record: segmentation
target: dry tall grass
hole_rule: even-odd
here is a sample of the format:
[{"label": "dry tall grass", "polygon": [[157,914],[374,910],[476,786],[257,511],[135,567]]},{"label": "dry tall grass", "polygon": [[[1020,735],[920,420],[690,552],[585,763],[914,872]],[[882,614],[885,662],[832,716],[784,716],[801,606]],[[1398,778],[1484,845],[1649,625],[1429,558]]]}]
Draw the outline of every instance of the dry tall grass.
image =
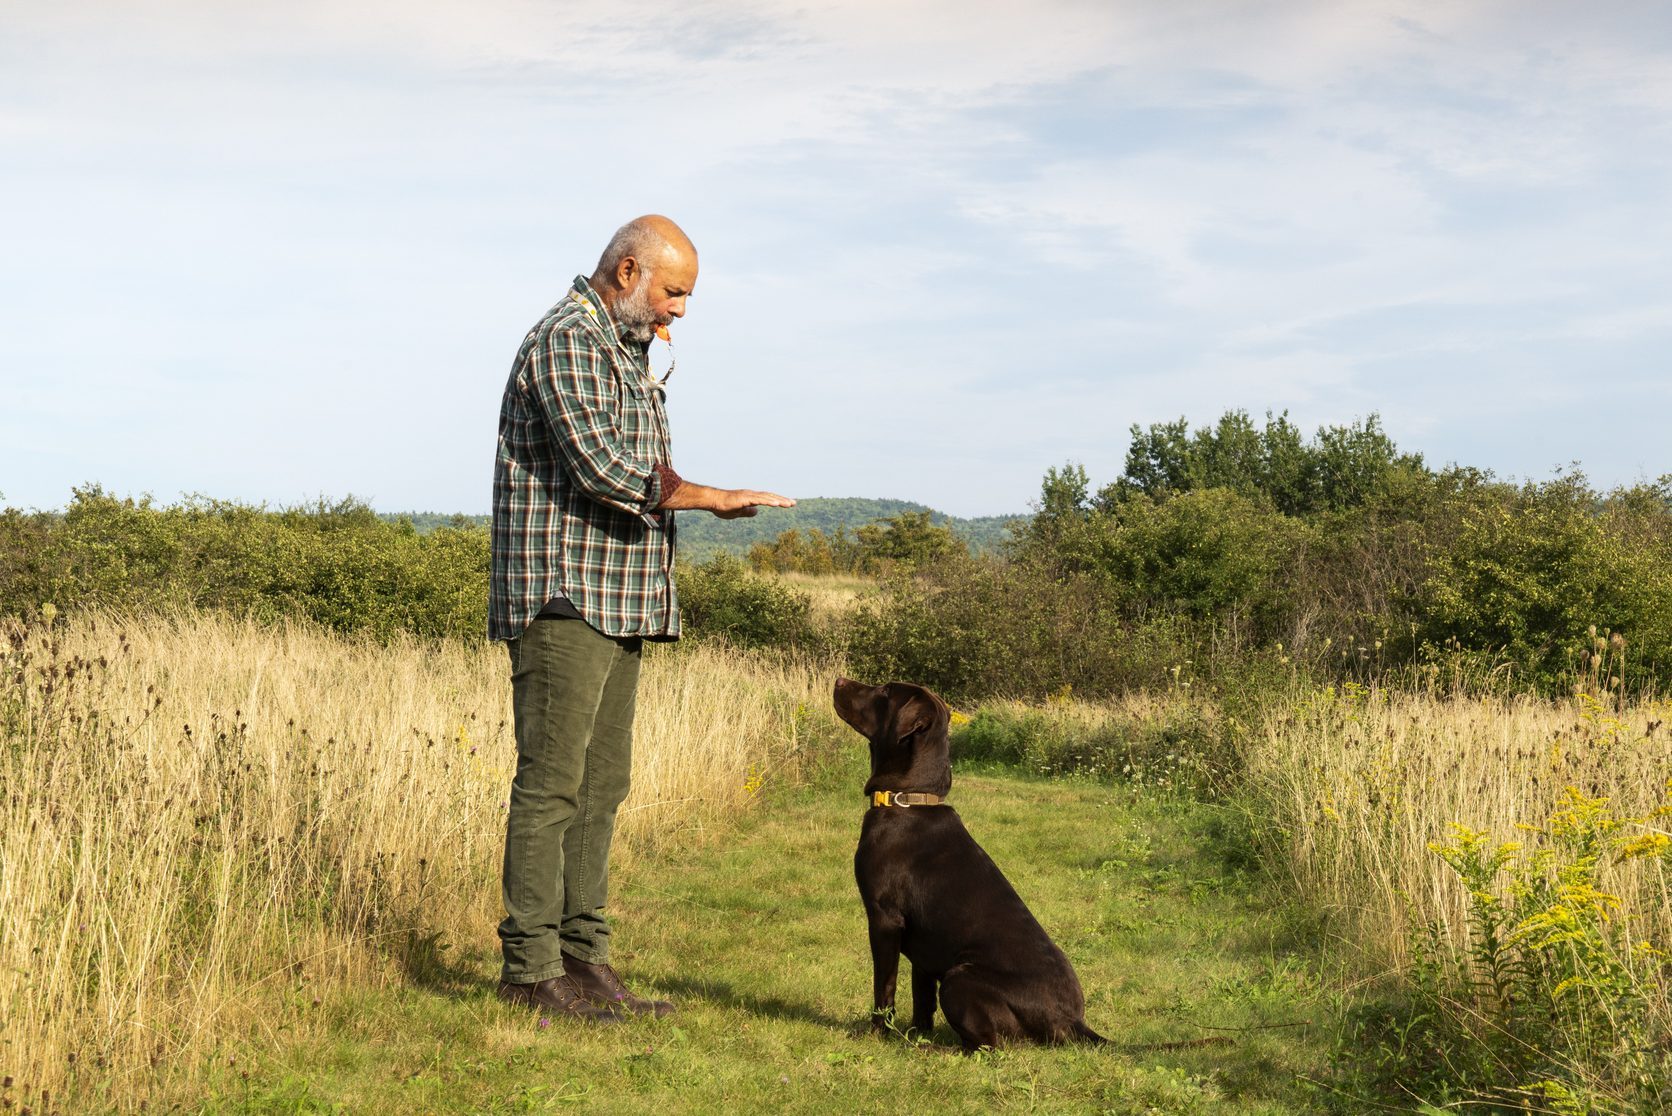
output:
[{"label": "dry tall grass", "polygon": [[878,589],[877,579],[857,575],[837,574],[811,574],[796,572],[778,572],[771,575],[798,592],[806,594],[809,600],[810,610],[815,622],[826,624],[836,621],[850,612],[861,597]]},{"label": "dry tall grass", "polygon": [[[1319,906],[1340,913],[1345,942],[1374,962],[1402,970],[1414,930],[1434,923],[1460,957],[1468,944],[1469,890],[1430,846],[1451,842],[1454,823],[1487,833],[1493,843],[1530,841],[1527,827],[1541,825],[1565,806],[1569,787],[1590,798],[1604,798],[1613,817],[1625,820],[1620,837],[1650,836],[1666,823],[1649,815],[1666,804],[1672,767],[1672,708],[1664,704],[1611,709],[1589,698],[1555,703],[1534,699],[1445,698],[1348,687],[1302,696],[1268,720],[1251,748],[1249,774],[1272,828],[1286,836],[1288,863],[1301,893]],[[1606,891],[1620,898],[1619,923],[1629,940],[1672,946],[1672,890],[1665,856],[1610,857],[1600,868]]]},{"label": "dry tall grass", "polygon": [[[369,644],[298,626],[274,628],[206,617],[137,620],[106,615],[0,633],[0,875],[0,1071],[36,1091],[99,1088],[135,1103],[168,1074],[185,1073],[227,1037],[274,1030],[333,984],[399,979],[402,951],[436,938],[490,945],[497,918],[503,807],[514,762],[506,655],[497,645]],[[632,794],[619,821],[618,865],[737,806],[770,774],[794,763],[807,710],[825,710],[829,671],[779,665],[700,645],[649,655],[641,687]]]}]

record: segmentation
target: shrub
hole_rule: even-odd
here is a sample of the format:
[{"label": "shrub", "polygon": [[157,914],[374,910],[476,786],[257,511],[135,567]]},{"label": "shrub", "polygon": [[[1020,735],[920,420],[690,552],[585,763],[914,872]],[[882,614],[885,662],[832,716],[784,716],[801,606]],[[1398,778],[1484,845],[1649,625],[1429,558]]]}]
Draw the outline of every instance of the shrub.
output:
[{"label": "shrub", "polygon": [[1011,764],[1044,776],[1076,775],[1200,793],[1219,791],[1228,787],[1238,764],[1228,729],[1209,708],[1189,701],[1132,709],[1099,710],[1074,703],[1066,689],[1039,706],[992,706],[982,708],[952,731],[953,757]]},{"label": "shrub", "polygon": [[1599,495],[1578,474],[1518,487],[1462,467],[1432,473],[1395,451],[1374,422],[1320,432],[1316,446],[1305,448],[1306,474],[1333,479],[1291,514],[1278,496],[1291,451],[1275,451],[1282,430],[1269,424],[1265,435],[1230,415],[1211,436],[1191,438],[1182,423],[1136,435],[1126,477],[1092,497],[1090,479],[1078,465],[1047,471],[1034,519],[1014,534],[1009,556],[1064,581],[1091,575],[1100,613],[1114,612],[1130,634],[1166,617],[1183,635],[1180,654],[1236,672],[1253,652],[1280,646],[1291,659],[1326,677],[1431,682],[1441,674],[1545,693],[1567,692],[1600,669],[1598,637],[1615,671],[1603,680],[1623,689],[1653,690],[1672,675],[1672,479]]},{"label": "shrub", "polygon": [[1168,684],[1171,668],[1195,657],[1205,647],[1189,619],[1160,614],[1129,624],[1107,583],[1090,574],[1064,574],[1035,562],[959,556],[887,580],[876,597],[864,600],[851,612],[843,633],[852,670],[864,678],[914,680],[955,699],[990,697],[1040,698],[1068,686],[1085,696],[1099,696]]},{"label": "shrub", "polygon": [[698,565],[681,565],[675,575],[683,618],[696,638],[721,638],[738,646],[814,649],[822,643],[812,623],[810,597],[776,579],[752,574],[742,560],[722,553]]},{"label": "shrub", "polygon": [[933,512],[923,511],[905,513],[858,528],[855,534],[858,553],[857,572],[874,574],[913,569],[927,564],[968,553],[967,544],[948,527],[933,523]]},{"label": "shrub", "polygon": [[815,527],[803,533],[797,529],[786,530],[771,540],[753,544],[745,557],[749,566],[758,572],[792,572],[821,575],[852,571],[855,564],[853,551],[855,547],[841,527],[833,536]]},{"label": "shrub", "polygon": [[950,556],[968,554],[968,544],[948,526],[934,523],[932,511],[907,512],[859,527],[852,536],[839,526],[832,535],[815,528],[804,533],[791,528],[770,541],[753,544],[746,557],[750,566],[760,572],[837,573],[874,575],[912,569]]},{"label": "shrub", "polygon": [[[1577,474],[1512,490],[1503,486],[1481,492],[1463,509],[1454,537],[1430,540],[1430,569],[1419,590],[1420,633],[1432,647],[1451,642],[1469,649],[1490,649],[1521,672],[1538,689],[1557,692],[1571,688],[1576,668],[1588,665],[1595,628],[1618,634],[1634,652],[1632,661],[1650,677],[1672,675],[1672,518],[1661,487],[1624,490],[1602,499]],[[1614,686],[1628,681],[1616,675]]]},{"label": "shrub", "polygon": [[152,611],[208,609],[269,621],[293,616],[313,620],[339,632],[364,632],[384,640],[403,632],[429,637],[479,638],[485,630],[489,535],[482,527],[444,528],[420,536],[407,521],[387,522],[354,499],[274,512],[238,503],[194,497],[172,507],[158,507],[149,499],[116,498],[92,486],[78,490],[62,517],[7,512],[0,527],[0,612],[26,616],[48,601],[64,608],[108,607]]},{"label": "shrub", "polygon": [[1200,619],[1217,618],[1230,625],[1244,624],[1255,637],[1275,632],[1275,623],[1286,607],[1289,587],[1278,575],[1289,565],[1301,527],[1279,515],[1264,511],[1247,498],[1227,489],[1209,489],[1182,495],[1159,504],[1143,499],[1129,501],[1110,514],[1100,570],[1120,588],[1134,616],[1169,610]]}]

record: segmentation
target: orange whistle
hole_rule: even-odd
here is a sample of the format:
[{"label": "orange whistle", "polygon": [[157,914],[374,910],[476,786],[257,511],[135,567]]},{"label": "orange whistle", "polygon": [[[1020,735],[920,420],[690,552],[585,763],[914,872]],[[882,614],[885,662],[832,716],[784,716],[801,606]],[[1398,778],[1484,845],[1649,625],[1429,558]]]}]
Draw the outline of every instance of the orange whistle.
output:
[{"label": "orange whistle", "polygon": [[665,325],[658,324],[655,328],[655,335],[664,342],[669,342],[670,338],[669,331]]}]

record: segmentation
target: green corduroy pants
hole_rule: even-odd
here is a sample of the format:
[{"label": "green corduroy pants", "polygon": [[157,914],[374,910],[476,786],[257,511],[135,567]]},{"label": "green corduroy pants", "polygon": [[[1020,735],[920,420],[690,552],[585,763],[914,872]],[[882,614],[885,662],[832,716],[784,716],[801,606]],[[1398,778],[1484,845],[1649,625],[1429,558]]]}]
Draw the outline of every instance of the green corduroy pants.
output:
[{"label": "green corduroy pants", "polygon": [[607,637],[579,619],[535,618],[521,636],[509,641],[517,763],[509,801],[503,875],[505,918],[498,927],[503,953],[502,980],[526,984],[561,975],[563,952],[593,965],[608,962],[610,930],[603,913],[607,897],[608,857],[617,810],[629,789],[632,736],[642,641]]}]

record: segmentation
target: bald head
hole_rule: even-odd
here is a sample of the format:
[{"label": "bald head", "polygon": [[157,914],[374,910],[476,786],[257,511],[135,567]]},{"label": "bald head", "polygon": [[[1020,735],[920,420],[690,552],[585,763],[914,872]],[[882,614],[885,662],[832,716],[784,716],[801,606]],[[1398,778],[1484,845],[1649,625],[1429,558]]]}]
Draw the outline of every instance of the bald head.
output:
[{"label": "bald head", "polygon": [[659,215],[645,215],[630,221],[615,232],[598,261],[596,273],[603,276],[613,273],[625,259],[632,258],[645,270],[653,271],[669,261],[671,256],[685,256],[695,263],[696,253],[694,245],[679,226],[667,217]]},{"label": "bald head", "polygon": [[698,267],[695,246],[677,224],[662,215],[646,215],[629,222],[616,231],[603,253],[589,282],[625,334],[648,343],[658,325],[668,325],[673,318],[684,316],[686,299],[694,288]]}]

